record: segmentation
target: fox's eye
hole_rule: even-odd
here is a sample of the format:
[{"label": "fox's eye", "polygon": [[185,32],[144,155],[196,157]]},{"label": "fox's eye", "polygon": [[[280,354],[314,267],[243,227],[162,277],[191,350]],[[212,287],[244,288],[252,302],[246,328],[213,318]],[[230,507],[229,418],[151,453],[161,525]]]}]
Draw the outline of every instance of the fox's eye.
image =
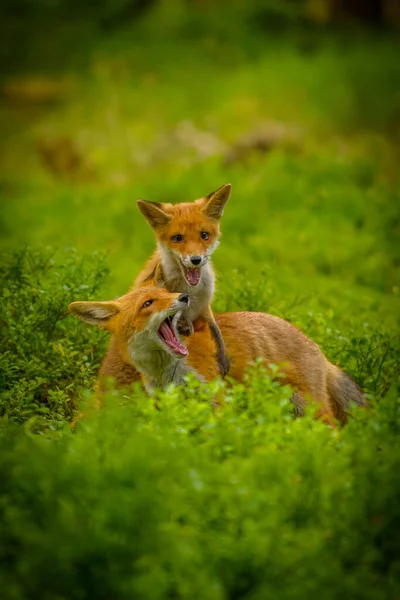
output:
[{"label": "fox's eye", "polygon": [[154,301],[155,300],[148,300],[144,302],[141,308],[146,308],[150,306]]},{"label": "fox's eye", "polygon": [[177,234],[173,236],[171,238],[172,242],[179,243],[183,241],[183,236],[181,234]]},{"label": "fox's eye", "polygon": [[210,239],[209,238],[209,233],[205,231],[202,231],[200,234],[201,239],[206,240]]}]

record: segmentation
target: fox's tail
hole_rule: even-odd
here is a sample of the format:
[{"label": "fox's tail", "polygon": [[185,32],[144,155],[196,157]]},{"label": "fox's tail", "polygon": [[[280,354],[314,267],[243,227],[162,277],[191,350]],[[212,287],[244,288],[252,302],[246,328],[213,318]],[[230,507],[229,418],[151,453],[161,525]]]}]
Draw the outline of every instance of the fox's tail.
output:
[{"label": "fox's tail", "polygon": [[368,403],[364,397],[361,389],[347,374],[337,367],[329,363],[328,370],[327,385],[335,417],[343,424],[347,421],[348,412],[351,407],[351,402],[359,406],[367,407]]}]

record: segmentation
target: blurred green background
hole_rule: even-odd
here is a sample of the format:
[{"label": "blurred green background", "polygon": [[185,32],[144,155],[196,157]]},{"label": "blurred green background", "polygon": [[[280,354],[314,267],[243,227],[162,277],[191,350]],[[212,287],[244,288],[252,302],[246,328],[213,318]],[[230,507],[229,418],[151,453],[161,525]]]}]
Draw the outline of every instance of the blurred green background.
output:
[{"label": "blurred green background", "polygon": [[[400,457],[399,344],[400,115],[399,6],[397,0],[98,0],[4,0],[0,8],[0,306],[0,516],[2,528],[0,587],[8,600],[39,597],[45,600],[160,598],[247,599],[391,599],[400,597],[399,532]],[[246,382],[225,390],[225,410],[215,411],[210,407],[221,383],[199,390],[193,385],[148,399],[139,388],[125,394],[110,390],[105,409],[70,431],[69,424],[83,399],[88,402],[108,336],[67,316],[67,305],[75,299],[109,299],[125,292],[154,248],[153,234],[136,207],[137,197],[160,202],[189,201],[206,194],[229,181],[234,189],[222,221],[223,236],[214,261],[218,277],[215,310],[264,310],[291,320],[319,344],[330,360],[344,368],[363,388],[373,408],[356,412],[343,431],[334,431],[309,416],[294,421],[289,400],[291,391],[256,367]]]},{"label": "blurred green background", "polygon": [[[233,184],[232,199],[223,219],[223,242],[214,259],[219,275],[237,269],[255,279],[267,267],[266,279],[282,284],[282,295],[307,290],[329,304],[329,295],[352,296],[355,305],[368,298],[382,305],[382,319],[392,310],[396,285],[398,214],[399,70],[395,4],[354,2],[353,12],[332,1],[183,2],[103,1],[99,3],[37,2],[3,3],[2,65],[0,121],[1,136],[2,246],[37,243],[76,247],[79,251],[110,250],[111,277],[108,294],[123,294],[154,247],[152,235],[136,207],[137,197],[158,201],[186,201],[205,195],[227,181]],[[380,28],[371,28],[368,4],[380,6]]]}]

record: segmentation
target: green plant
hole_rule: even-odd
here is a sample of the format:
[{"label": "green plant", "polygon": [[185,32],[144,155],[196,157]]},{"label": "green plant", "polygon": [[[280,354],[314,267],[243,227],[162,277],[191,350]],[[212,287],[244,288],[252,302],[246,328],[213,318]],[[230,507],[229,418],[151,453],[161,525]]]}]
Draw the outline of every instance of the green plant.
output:
[{"label": "green plant", "polygon": [[72,318],[66,319],[68,304],[77,297],[97,298],[107,270],[103,256],[93,254],[78,259],[75,250],[70,249],[60,252],[49,250],[32,250],[27,248],[4,255],[0,273],[0,300],[1,306],[0,333],[0,416],[20,423],[33,418],[38,429],[46,423],[53,428],[61,428],[73,415],[82,388],[90,388],[104,349],[104,335],[95,329],[80,327]]},{"label": "green plant", "polygon": [[244,384],[235,384],[229,391],[223,409],[212,408],[212,400],[220,384],[199,390],[190,382],[186,390],[169,390],[156,396],[157,407],[138,390],[128,397],[109,392],[103,411],[79,423],[75,434],[65,434],[57,444],[31,435],[15,436],[4,430],[0,440],[0,513],[2,533],[0,581],[5,600],[39,596],[46,599],[87,597],[125,599],[136,597],[160,599],[197,597],[222,600],[233,598],[328,598],[385,599],[399,594],[398,531],[400,515],[397,499],[400,489],[400,455],[395,451],[400,427],[400,403],[395,389],[369,412],[357,411],[347,428],[337,432],[308,416],[294,421],[289,401],[290,393],[256,368]]},{"label": "green plant", "polygon": [[[104,35],[86,21],[61,23],[50,30],[43,18],[12,25],[0,41],[9,73],[16,64],[24,77],[3,80],[0,125],[7,148],[1,152],[1,250],[6,250],[0,270],[0,591],[5,600],[111,598],[257,600],[267,598],[385,600],[399,597],[399,405],[398,152],[397,41],[389,34],[330,32],[299,28],[306,7],[321,15],[322,3],[269,2],[191,3],[163,1],[133,26]],[[214,310],[262,310],[287,318],[318,343],[329,359],[346,370],[362,386],[372,405],[368,411],[355,410],[346,428],[334,431],[312,417],[312,407],[303,419],[293,419],[289,390],[255,364],[244,382],[171,389],[148,398],[141,388],[106,393],[103,409],[78,422],[72,433],[68,424],[78,404],[91,403],[97,369],[106,347],[106,335],[66,315],[71,300],[110,299],[125,292],[154,248],[153,237],[136,208],[135,198],[174,202],[192,200],[229,181],[234,189],[221,224],[224,237],[214,259],[218,279]],[[264,129],[287,133],[291,139],[227,165],[226,154],[240,138]],[[106,1],[90,8],[106,26],[127,3]],[[78,249],[54,252],[42,245],[72,245]],[[68,6],[62,0],[44,12],[58,14]],[[109,249],[109,259],[92,251]],[[222,393],[223,407],[215,406]]]}]

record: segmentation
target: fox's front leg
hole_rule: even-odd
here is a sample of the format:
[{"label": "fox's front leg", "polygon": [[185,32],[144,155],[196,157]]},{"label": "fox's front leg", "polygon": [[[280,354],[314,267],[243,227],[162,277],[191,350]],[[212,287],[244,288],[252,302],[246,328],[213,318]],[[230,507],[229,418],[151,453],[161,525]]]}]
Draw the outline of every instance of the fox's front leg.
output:
[{"label": "fox's front leg", "polygon": [[230,363],[225,351],[225,347],[222,335],[220,330],[214,318],[211,308],[209,307],[204,315],[209,325],[211,332],[216,344],[217,348],[217,358],[219,370],[223,377],[228,374],[230,367]]},{"label": "fox's front leg", "polygon": [[188,336],[192,334],[194,332],[194,328],[192,323],[188,317],[183,313],[180,318],[178,322],[177,327],[179,333],[184,336]]}]

